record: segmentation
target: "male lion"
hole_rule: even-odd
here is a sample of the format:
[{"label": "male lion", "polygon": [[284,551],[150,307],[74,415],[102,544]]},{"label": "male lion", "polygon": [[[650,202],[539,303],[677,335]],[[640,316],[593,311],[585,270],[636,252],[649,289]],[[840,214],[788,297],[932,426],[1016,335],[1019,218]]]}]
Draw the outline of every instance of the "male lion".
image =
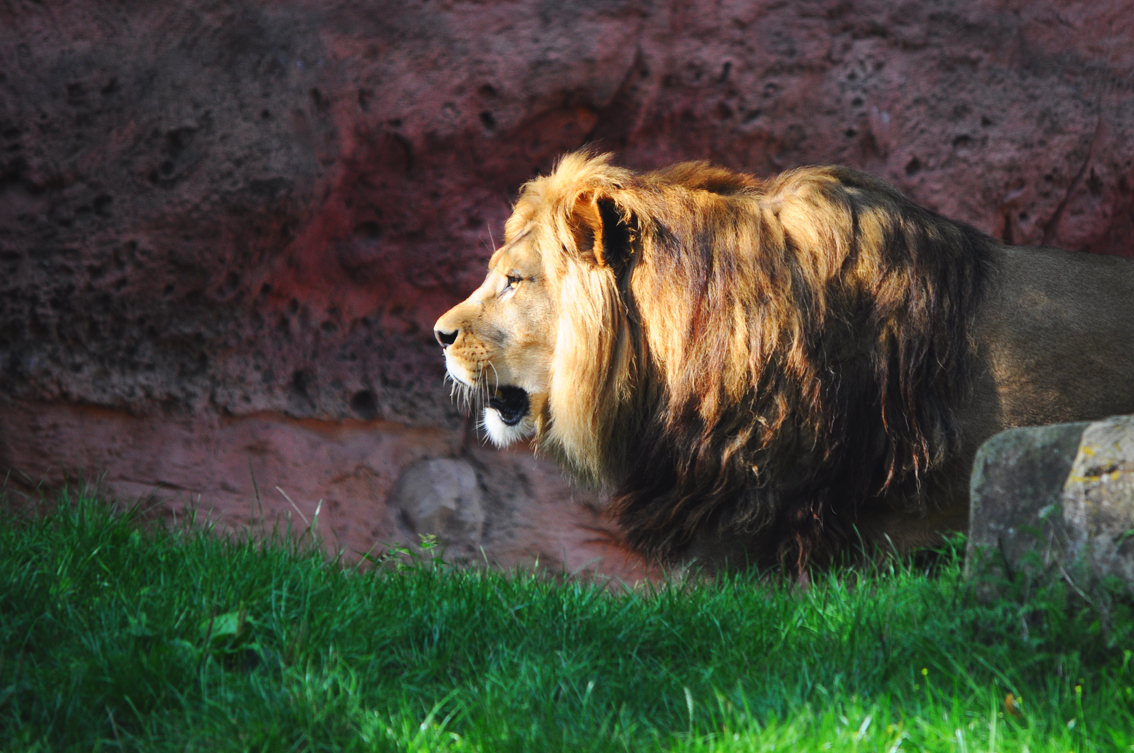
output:
[{"label": "male lion", "polygon": [[839,561],[848,553],[880,545],[904,551],[941,542],[941,532],[966,528],[970,466],[980,442],[1004,428],[1134,413],[1134,262],[1046,248],[1011,247],[915,205],[888,183],[844,167],[807,167],[764,181],[697,161],[640,175],[611,165],[609,157],[577,153],[564,156],[552,173],[525,184],[483,285],[435,324],[449,374],[468,396],[483,401],[483,427],[499,446],[528,437],[578,477],[611,489],[610,511],[631,546],[667,561],[697,559],[712,566],[780,566],[795,571]]}]

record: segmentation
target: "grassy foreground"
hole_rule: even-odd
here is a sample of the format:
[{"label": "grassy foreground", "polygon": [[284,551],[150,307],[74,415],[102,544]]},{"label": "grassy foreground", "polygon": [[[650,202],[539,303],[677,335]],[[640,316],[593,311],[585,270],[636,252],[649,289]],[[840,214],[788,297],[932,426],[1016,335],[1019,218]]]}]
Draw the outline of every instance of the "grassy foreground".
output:
[{"label": "grassy foreground", "polygon": [[1130,662],[1134,619],[1120,601],[1105,608],[1071,602],[1058,587],[985,606],[959,574],[960,558],[951,554],[934,578],[906,569],[825,578],[805,591],[746,576],[615,593],[587,583],[515,573],[456,571],[442,564],[402,557],[403,566],[357,571],[280,537],[261,543],[221,537],[198,527],[141,525],[135,514],[72,492],[50,513],[17,522],[9,513],[0,534],[0,750],[312,750],[503,751],[678,750],[703,751],[1062,751],[1129,750],[1134,741],[1134,668]]}]

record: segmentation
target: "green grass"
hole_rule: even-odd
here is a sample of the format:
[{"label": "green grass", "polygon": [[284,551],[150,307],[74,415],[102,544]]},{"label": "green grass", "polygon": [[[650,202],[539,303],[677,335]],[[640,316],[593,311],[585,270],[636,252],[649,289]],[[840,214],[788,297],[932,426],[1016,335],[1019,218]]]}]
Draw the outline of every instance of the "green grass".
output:
[{"label": "green grass", "polygon": [[[275,536],[259,542],[220,536],[201,527],[145,524],[138,515],[71,491],[51,511],[20,519],[8,511],[0,539],[0,750],[228,750],[589,751],[593,750],[792,751],[1049,751],[1128,750],[1134,742],[1131,651],[1134,619],[1121,599],[1102,608],[1074,601],[1057,583],[985,605],[960,575],[960,558],[948,552],[933,578],[905,566],[824,578],[805,590],[746,575],[618,592],[569,578],[459,570],[431,561],[401,557],[402,566],[360,570],[327,560],[319,550]],[[1019,717],[1004,711],[1007,693],[1023,699]]]}]

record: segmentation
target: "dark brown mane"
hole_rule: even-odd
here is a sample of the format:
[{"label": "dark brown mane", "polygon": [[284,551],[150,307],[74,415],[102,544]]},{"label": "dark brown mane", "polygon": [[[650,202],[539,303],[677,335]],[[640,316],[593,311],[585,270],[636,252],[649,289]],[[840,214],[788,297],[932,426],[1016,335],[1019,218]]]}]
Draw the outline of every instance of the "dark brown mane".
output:
[{"label": "dark brown mane", "polygon": [[[921,209],[885,183],[845,168],[802,168],[767,182],[694,162],[649,175],[609,195],[642,228],[621,285],[638,345],[636,397],[639,425],[617,434],[627,462],[614,479],[612,512],[632,546],[666,559],[680,555],[699,531],[747,537],[755,564],[799,568],[828,564],[856,540],[852,529],[863,506],[886,504],[917,505],[920,479],[955,447],[957,433],[951,410],[966,394],[970,372],[970,326],[989,272],[988,240],[976,230]],[[687,313],[680,363],[660,362],[649,346],[654,304],[677,300]],[[746,368],[739,373],[733,364],[739,344],[745,351]]]}]

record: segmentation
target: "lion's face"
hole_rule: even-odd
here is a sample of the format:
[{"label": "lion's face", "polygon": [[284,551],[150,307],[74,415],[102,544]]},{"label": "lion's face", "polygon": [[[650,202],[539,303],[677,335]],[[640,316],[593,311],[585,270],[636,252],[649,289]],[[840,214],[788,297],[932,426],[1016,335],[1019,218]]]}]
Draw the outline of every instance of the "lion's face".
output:
[{"label": "lion's face", "polygon": [[557,324],[557,308],[550,281],[545,272],[536,240],[536,230],[530,228],[521,231],[494,254],[484,283],[466,300],[445,313],[435,324],[435,334],[443,349],[448,374],[476,410],[483,409],[482,424],[495,445],[504,446],[537,433],[546,409]]}]

